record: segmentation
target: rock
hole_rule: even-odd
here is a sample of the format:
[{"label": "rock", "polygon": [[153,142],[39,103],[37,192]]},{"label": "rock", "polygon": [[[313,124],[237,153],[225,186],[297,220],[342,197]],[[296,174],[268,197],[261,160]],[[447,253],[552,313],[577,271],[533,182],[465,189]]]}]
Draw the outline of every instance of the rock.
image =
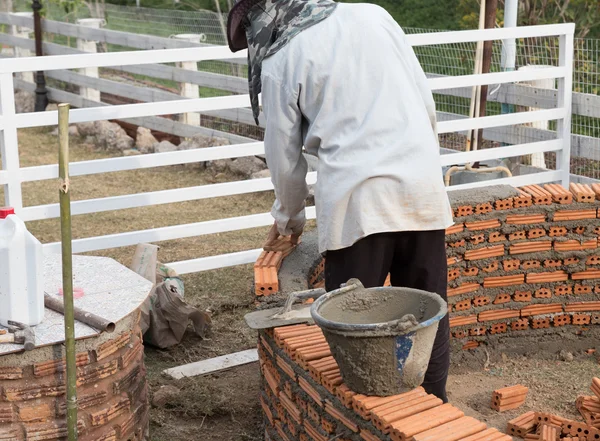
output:
[{"label": "rock", "polygon": [[253,157],[244,157],[238,158],[232,161],[229,165],[229,169],[233,172],[239,175],[249,178],[255,173],[257,173],[265,169],[266,165],[263,161],[256,157],[252,156]]},{"label": "rock", "polygon": [[159,388],[153,395],[152,404],[156,407],[161,408],[165,407],[169,403],[175,401],[180,394],[181,394],[181,390],[174,386],[170,385],[164,385]]},{"label": "rock", "polygon": [[155,143],[153,150],[156,153],[163,153],[177,151],[178,147],[166,140],[164,140],[159,143]]},{"label": "rock", "polygon": [[58,111],[58,104],[54,103],[49,103],[46,108],[45,110],[48,111]]},{"label": "rock", "polygon": [[565,350],[561,350],[559,354],[560,361],[571,362],[574,360],[574,357],[572,353]]},{"label": "rock", "polygon": [[94,123],[96,132],[95,136],[96,146],[110,151],[111,150],[121,151],[132,149],[135,142],[131,137],[129,137],[122,127],[115,123],[107,121],[96,121]]},{"label": "rock", "polygon": [[203,148],[209,147],[229,145],[229,141],[223,138],[213,137],[209,137],[201,134],[197,134],[192,137],[182,142],[179,146],[179,150],[185,150]]},{"label": "rock", "polygon": [[230,159],[222,159],[220,160],[209,161],[207,164],[207,168],[212,171],[216,173],[221,173],[229,169],[230,164],[234,161]]},{"label": "rock", "polygon": [[141,153],[139,150],[135,149],[128,149],[130,150],[125,150],[121,153],[123,153],[123,156],[133,156],[140,155]]},{"label": "rock", "polygon": [[26,91],[18,90],[15,94],[14,98],[15,100],[15,109],[16,113],[29,113],[34,112],[35,106],[35,94]]},{"label": "rock", "polygon": [[[80,136],[79,131],[76,125],[73,125],[69,126],[69,136],[72,137],[78,137]],[[56,136],[58,136],[58,127],[55,127],[53,131],[52,130],[51,135]]]},{"label": "rock", "polygon": [[83,123],[79,123],[75,125],[77,128],[80,135],[81,136],[94,136],[96,133],[96,127],[94,123],[95,122],[85,122]]},{"label": "rock", "polygon": [[271,176],[270,171],[267,169],[251,174],[251,179],[257,179],[266,178],[270,178]]},{"label": "rock", "polygon": [[149,129],[142,127],[138,127],[136,137],[136,148],[142,153],[153,153],[155,146],[158,142]]}]

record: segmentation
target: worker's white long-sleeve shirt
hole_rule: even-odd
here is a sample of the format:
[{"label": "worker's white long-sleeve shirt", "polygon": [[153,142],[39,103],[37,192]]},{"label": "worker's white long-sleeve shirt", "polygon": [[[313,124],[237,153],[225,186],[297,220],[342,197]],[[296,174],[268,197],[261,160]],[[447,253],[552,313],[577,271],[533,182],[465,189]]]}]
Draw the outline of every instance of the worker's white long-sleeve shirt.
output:
[{"label": "worker's white long-sleeve shirt", "polygon": [[330,17],[297,35],[283,48],[263,61],[262,83],[262,103],[266,118],[265,151],[277,195],[272,212],[281,234],[288,235],[302,227],[305,221],[304,204],[307,194],[306,178],[307,164],[302,155],[302,147],[319,158],[318,177],[315,193],[320,252],[348,247],[363,237],[380,232],[438,230],[452,225],[452,213],[443,182],[435,120],[435,105],[424,74],[413,51],[400,27],[383,8],[369,4],[340,4]]}]

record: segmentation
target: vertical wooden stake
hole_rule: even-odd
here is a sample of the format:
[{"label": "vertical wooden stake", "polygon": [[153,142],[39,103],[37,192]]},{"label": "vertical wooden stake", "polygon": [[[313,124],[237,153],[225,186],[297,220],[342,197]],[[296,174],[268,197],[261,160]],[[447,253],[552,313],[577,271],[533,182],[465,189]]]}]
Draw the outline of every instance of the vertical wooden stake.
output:
[{"label": "vertical wooden stake", "polygon": [[59,192],[62,253],[62,266],[65,336],[67,386],[66,390],[68,441],[76,441],[78,437],[77,428],[77,400],[76,383],[77,379],[75,345],[73,288],[72,261],[72,238],[70,196],[69,165],[69,104],[59,104],[58,109],[59,131],[59,170],[60,188]]}]

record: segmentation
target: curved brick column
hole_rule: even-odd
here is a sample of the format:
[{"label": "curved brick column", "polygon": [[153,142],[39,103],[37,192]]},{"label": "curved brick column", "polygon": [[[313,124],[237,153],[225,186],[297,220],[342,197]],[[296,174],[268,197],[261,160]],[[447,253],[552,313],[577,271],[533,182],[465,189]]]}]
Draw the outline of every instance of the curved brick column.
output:
[{"label": "curved brick column", "polygon": [[[121,321],[114,333],[77,341],[79,440],[84,441],[136,441],[146,439],[148,430],[148,401],[141,331],[139,327],[139,313],[135,312]],[[61,343],[27,352],[0,356],[0,440],[13,441],[30,440],[35,441],[63,439],[67,435],[66,414],[64,348]]]}]

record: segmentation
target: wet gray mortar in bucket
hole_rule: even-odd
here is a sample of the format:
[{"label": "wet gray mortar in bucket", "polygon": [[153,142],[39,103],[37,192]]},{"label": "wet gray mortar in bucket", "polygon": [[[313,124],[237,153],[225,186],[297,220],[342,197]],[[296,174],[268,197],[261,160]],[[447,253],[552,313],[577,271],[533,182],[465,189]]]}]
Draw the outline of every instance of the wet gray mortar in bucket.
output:
[{"label": "wet gray mortar in bucket", "polygon": [[[396,344],[397,336],[403,334],[422,322],[435,316],[440,310],[439,304],[429,297],[422,295],[420,291],[398,288],[371,290],[360,288],[355,291],[329,299],[318,308],[319,314],[327,320],[347,324],[369,324],[382,323],[376,329],[345,332],[322,328],[346,384],[350,389],[366,395],[387,396],[405,392],[419,385],[405,384],[397,366]],[[437,323],[419,330],[414,345],[411,356],[415,364],[427,364],[437,329]],[[389,322],[394,322],[393,326],[388,325]]]}]

